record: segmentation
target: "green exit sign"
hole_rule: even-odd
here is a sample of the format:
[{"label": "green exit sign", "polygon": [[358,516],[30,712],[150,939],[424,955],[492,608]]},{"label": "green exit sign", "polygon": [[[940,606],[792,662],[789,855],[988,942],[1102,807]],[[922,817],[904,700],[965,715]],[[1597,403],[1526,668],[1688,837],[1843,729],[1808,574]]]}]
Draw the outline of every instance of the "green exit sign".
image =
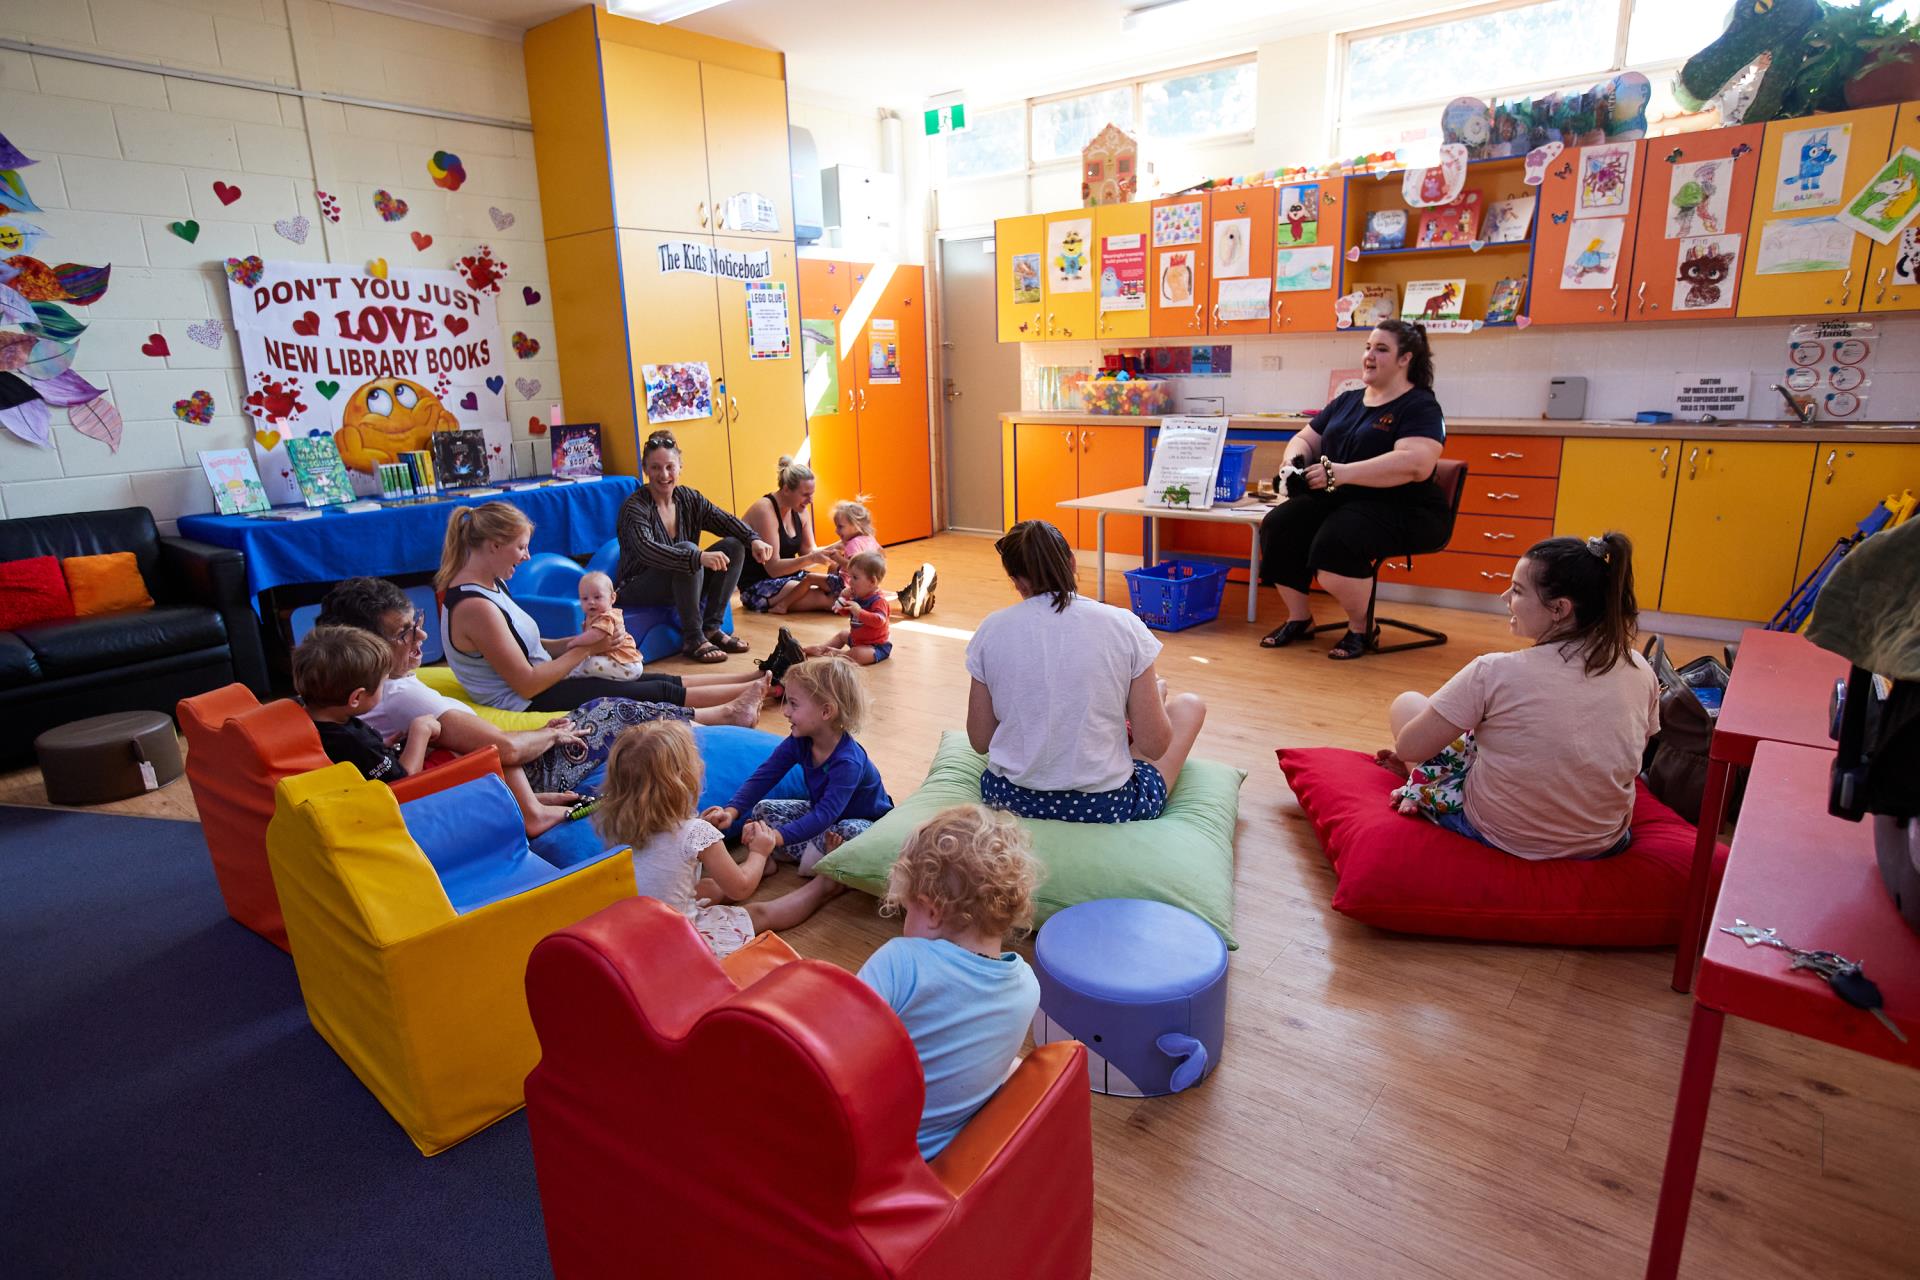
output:
[{"label": "green exit sign", "polygon": [[924,113],[924,127],[925,135],[930,137],[945,133],[963,131],[966,127],[965,109],[964,104],[957,103],[950,106],[935,108],[928,108]]}]

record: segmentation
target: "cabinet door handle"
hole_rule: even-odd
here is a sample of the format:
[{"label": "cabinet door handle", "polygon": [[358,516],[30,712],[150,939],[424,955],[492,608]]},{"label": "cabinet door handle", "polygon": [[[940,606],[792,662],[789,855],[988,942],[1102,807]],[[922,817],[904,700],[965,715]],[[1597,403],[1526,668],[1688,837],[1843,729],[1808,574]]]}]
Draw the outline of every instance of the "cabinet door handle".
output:
[{"label": "cabinet door handle", "polygon": [[1397,563],[1389,561],[1383,563],[1381,567],[1384,569],[1388,569],[1399,572],[1410,572],[1412,568],[1411,563]]},{"label": "cabinet door handle", "polygon": [[1850,267],[1845,273],[1841,283],[1842,288],[1839,305],[1844,307],[1849,301],[1853,271]]},{"label": "cabinet door handle", "polygon": [[1609,299],[1607,310],[1610,313],[1616,312],[1617,308],[1619,287],[1616,283],[1609,291]]},{"label": "cabinet door handle", "polygon": [[848,401],[848,411],[854,411],[856,407],[856,393],[854,388],[849,387],[847,391]]},{"label": "cabinet door handle", "polygon": [[1524,458],[1524,454],[1518,451],[1504,452],[1500,452],[1496,451],[1489,454],[1490,459],[1499,460],[1519,460]]},{"label": "cabinet door handle", "polygon": [[1837,450],[1830,450],[1825,461],[1825,472],[1824,483],[1831,485],[1835,474],[1834,467],[1837,456]]},{"label": "cabinet door handle", "polygon": [[1878,304],[1885,301],[1887,291],[1885,285],[1888,268],[1883,266],[1876,277],[1875,284],[1879,287],[1874,302]]},{"label": "cabinet door handle", "polygon": [[1221,323],[1218,303],[1214,303],[1211,308],[1211,319],[1213,324],[1217,325]]},{"label": "cabinet door handle", "polygon": [[1688,456],[1687,462],[1689,470],[1689,479],[1693,479],[1697,474],[1697,462],[1699,454],[1699,449],[1696,445],[1690,452]]},{"label": "cabinet door handle", "polygon": [[1071,453],[1073,446],[1073,432],[1069,430],[1063,433],[1063,438],[1065,442],[1067,450]]},{"label": "cabinet door handle", "polygon": [[1659,452],[1660,477],[1665,478],[1669,471],[1669,457],[1672,446],[1663,446]]},{"label": "cabinet door handle", "polygon": [[701,201],[698,206],[698,215],[700,224],[703,228],[709,226],[709,219],[707,202]]},{"label": "cabinet door handle", "polygon": [[1284,299],[1276,297],[1273,304],[1272,315],[1273,319],[1277,321],[1281,319],[1281,313],[1284,303]]},{"label": "cabinet door handle", "polygon": [[1511,580],[1511,574],[1506,572],[1486,571],[1479,571],[1479,575],[1484,579],[1491,580]]},{"label": "cabinet door handle", "polygon": [[1512,540],[1518,537],[1516,534],[1509,532],[1483,532],[1483,538],[1491,541]]},{"label": "cabinet door handle", "polygon": [[1056,313],[1048,313],[1046,317],[1046,327],[1048,336],[1051,337],[1055,325]]},{"label": "cabinet door handle", "polygon": [[1080,434],[1080,442],[1083,452],[1087,449],[1090,436],[1090,431],[1082,431]]},{"label": "cabinet door handle", "polygon": [[1198,330],[1202,319],[1203,309],[1202,305],[1196,305],[1193,312],[1193,316],[1190,325],[1190,329]]},{"label": "cabinet door handle", "polygon": [[738,399],[730,395],[728,396],[729,416],[729,421],[737,421],[739,417],[739,404]]},{"label": "cabinet door handle", "polygon": [[1639,282],[1636,292],[1637,308],[1640,313],[1644,314],[1646,307],[1645,294],[1648,282],[1644,279]]},{"label": "cabinet door handle", "polygon": [[865,388],[860,388],[858,395],[858,406],[860,410],[865,411],[867,397]]},{"label": "cabinet door handle", "polygon": [[1520,500],[1521,494],[1510,492],[1505,492],[1497,493],[1489,491],[1485,495],[1490,500],[1498,501],[1511,500]]}]

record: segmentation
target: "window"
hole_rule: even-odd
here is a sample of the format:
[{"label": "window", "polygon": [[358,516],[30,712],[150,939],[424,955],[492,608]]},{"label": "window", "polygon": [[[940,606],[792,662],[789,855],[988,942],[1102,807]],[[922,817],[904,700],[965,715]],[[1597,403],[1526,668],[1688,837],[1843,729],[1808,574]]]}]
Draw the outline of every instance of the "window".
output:
[{"label": "window", "polygon": [[1256,118],[1257,69],[1255,62],[1247,61],[1175,77],[1145,82],[1141,88],[1142,133],[1151,142],[1187,141],[1253,131]]},{"label": "window", "polygon": [[1035,164],[1067,158],[1077,159],[1082,148],[1107,125],[1111,124],[1129,133],[1133,132],[1135,86],[1127,85],[1073,97],[1035,103],[1032,108],[1032,157]]},{"label": "window", "polygon": [[1633,66],[1671,62],[1678,65],[1718,37],[1725,28],[1727,13],[1725,4],[1689,2],[1631,0],[1633,10],[1626,54],[1627,64]]},{"label": "window", "polygon": [[971,178],[1023,171],[1027,166],[1026,137],[1026,106],[1022,104],[983,112],[968,121],[968,128],[960,132],[942,135],[945,176],[949,178]]}]

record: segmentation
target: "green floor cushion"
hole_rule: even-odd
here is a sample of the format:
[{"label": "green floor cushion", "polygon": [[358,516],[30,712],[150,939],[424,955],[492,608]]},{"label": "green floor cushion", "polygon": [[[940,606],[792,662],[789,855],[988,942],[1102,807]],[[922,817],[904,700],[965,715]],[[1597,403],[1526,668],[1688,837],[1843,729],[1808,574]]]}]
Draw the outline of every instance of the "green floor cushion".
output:
[{"label": "green floor cushion", "polygon": [[[1233,902],[1233,851],[1238,791],[1246,772],[1220,763],[1189,759],[1160,819],[1122,824],[1081,824],[1041,820],[1026,820],[1046,874],[1036,893],[1036,925],[1058,910],[1090,899],[1151,898],[1193,912],[1216,926],[1230,947],[1238,948],[1231,929]],[[934,813],[957,804],[980,802],[979,780],[987,758],[971,749],[963,731],[945,731],[924,785],[865,832],[822,859],[816,871],[878,897],[906,836]]]}]

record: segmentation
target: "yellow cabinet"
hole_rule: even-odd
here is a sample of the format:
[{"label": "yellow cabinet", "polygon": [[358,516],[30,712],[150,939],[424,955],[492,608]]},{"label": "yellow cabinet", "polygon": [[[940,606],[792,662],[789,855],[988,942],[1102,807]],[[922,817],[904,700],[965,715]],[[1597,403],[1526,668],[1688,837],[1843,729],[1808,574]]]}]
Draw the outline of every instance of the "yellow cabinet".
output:
[{"label": "yellow cabinet", "polygon": [[1650,608],[1658,600],[1666,560],[1676,481],[1675,463],[1682,447],[1679,440],[1569,438],[1563,441],[1553,531],[1557,535],[1587,538],[1615,529],[1632,539],[1636,592],[1642,605]]},{"label": "yellow cabinet", "polygon": [[1138,310],[1108,310],[1111,300],[1102,291],[1101,284],[1109,240],[1119,239],[1124,247],[1137,247],[1143,262],[1149,243],[1150,206],[1146,201],[1098,206],[1095,210],[1095,256],[1094,279],[1098,336],[1104,339],[1140,339],[1149,336],[1149,317],[1144,290],[1138,300]]},{"label": "yellow cabinet", "polygon": [[[1920,254],[1906,246],[1907,233],[1903,232],[1886,245],[1874,243],[1870,249],[1861,310],[1869,312],[1901,311],[1920,309]],[[1920,103],[1908,102],[1900,108],[1892,139],[1891,151],[1896,152],[1903,147],[1920,148]]]},{"label": "yellow cabinet", "polygon": [[1886,497],[1908,488],[1920,490],[1920,446],[1896,444],[1865,444],[1830,438],[1818,444],[1795,580],[1809,576],[1840,538],[1854,534],[1856,526]]},{"label": "yellow cabinet", "polygon": [[[1887,159],[1897,108],[1886,106],[1767,123],[1748,241],[1744,246],[1737,315],[1764,316],[1856,311],[1867,289],[1868,252],[1874,242],[1830,221]],[[1760,271],[1769,261],[1785,266],[1825,260],[1824,253],[1847,253],[1842,267],[1774,273]],[[1844,179],[1836,181],[1833,158],[1844,151]]]},{"label": "yellow cabinet", "polygon": [[748,340],[748,313],[745,282],[715,277],[734,493],[742,505],[774,484],[780,456],[798,456],[806,439],[806,410],[801,359],[793,348],[799,330],[797,265],[792,244],[723,236],[715,238],[719,250],[740,253],[768,253],[772,268],[765,281],[785,285],[790,333],[788,356],[751,358]]},{"label": "yellow cabinet", "polygon": [[1041,258],[1045,245],[1045,217],[1036,214],[997,220],[995,240],[996,266],[996,300],[999,342],[1035,341],[1044,338],[1044,306],[1041,282]]},{"label": "yellow cabinet", "polygon": [[[630,437],[619,441],[617,451],[608,439],[625,434],[603,420],[603,442],[613,459],[637,458],[638,445],[653,429],[647,410],[643,366],[670,363],[703,362],[717,384],[712,417],[659,424],[674,434],[683,456],[683,480],[721,507],[735,511],[724,380],[724,356],[714,277],[686,271],[661,272],[655,246],[658,234],[642,231],[621,231],[620,238],[625,291],[626,340],[633,395],[637,398]],[[712,248],[711,239],[690,237],[693,242]],[[579,378],[569,377],[569,387],[580,386]]]},{"label": "yellow cabinet", "polygon": [[[705,120],[705,157],[714,228],[726,234],[787,241],[794,240],[786,88],[781,79],[708,62],[700,65],[701,89]],[[758,196],[772,205],[775,229],[761,232],[728,225],[725,213],[729,201],[740,195]]]},{"label": "yellow cabinet", "polygon": [[1083,209],[1044,215],[1045,233],[1041,271],[1045,313],[1045,337],[1051,339],[1084,339],[1096,337],[1096,275],[1094,263],[1094,220],[1091,210]]},{"label": "yellow cabinet", "polygon": [[[703,118],[700,64],[690,59],[606,40],[601,46],[608,155],[605,161],[612,173],[615,224],[621,227],[698,233],[710,232],[712,219],[706,180],[707,154]],[[674,180],[662,181],[663,174],[675,175]]]},{"label": "yellow cabinet", "polygon": [[1815,456],[1812,444],[1682,441],[1669,550],[1659,608],[1666,612],[1745,620],[1766,620],[1784,603],[1793,585]]}]

